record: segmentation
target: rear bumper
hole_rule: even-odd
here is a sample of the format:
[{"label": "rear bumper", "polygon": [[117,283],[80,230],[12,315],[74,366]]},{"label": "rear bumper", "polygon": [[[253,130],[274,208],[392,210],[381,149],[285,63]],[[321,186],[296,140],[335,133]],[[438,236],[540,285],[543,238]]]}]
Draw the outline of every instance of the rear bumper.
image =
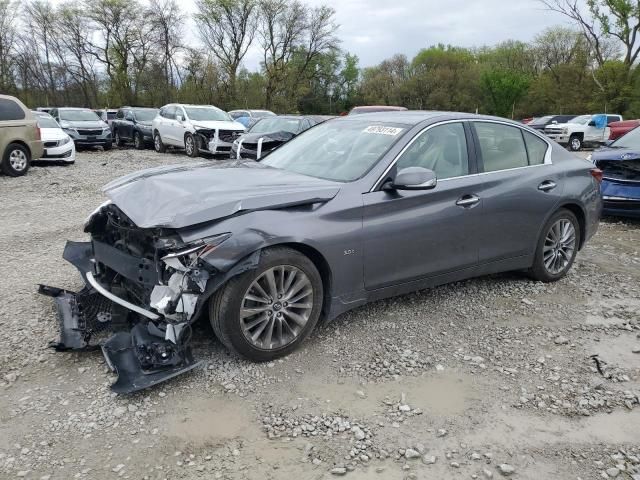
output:
[{"label": "rear bumper", "polygon": [[44,149],[43,142],[40,140],[37,140],[29,142],[29,147],[31,154],[31,159],[34,160],[40,159],[43,155],[44,153]]}]

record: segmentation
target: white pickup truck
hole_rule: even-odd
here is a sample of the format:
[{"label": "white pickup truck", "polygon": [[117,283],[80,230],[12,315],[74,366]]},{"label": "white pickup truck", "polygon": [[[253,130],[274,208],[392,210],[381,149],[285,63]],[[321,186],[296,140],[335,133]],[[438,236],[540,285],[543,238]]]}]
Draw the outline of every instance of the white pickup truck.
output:
[{"label": "white pickup truck", "polygon": [[574,118],[567,123],[549,125],[544,129],[544,133],[551,139],[562,145],[567,146],[573,151],[578,151],[585,146],[598,146],[603,144],[609,139],[609,129],[608,125],[613,122],[622,121],[622,115],[613,114],[596,114],[592,115],[582,115]]}]

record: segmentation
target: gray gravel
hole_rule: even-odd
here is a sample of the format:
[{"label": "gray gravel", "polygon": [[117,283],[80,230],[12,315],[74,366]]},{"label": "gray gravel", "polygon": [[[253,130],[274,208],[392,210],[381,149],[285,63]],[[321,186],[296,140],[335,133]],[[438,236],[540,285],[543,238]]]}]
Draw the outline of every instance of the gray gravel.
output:
[{"label": "gray gravel", "polygon": [[539,284],[515,273],[470,280],[375,303],[346,314],[329,325],[321,326],[299,351],[274,363],[252,364],[229,354],[212,337],[211,328],[204,322],[195,330],[195,350],[206,366],[192,373],[133,396],[117,397],[107,388],[114,379],[98,352],[55,354],[46,345],[56,337],[55,313],[50,299],[35,294],[38,282],[77,290],[80,284],[77,272],[60,258],[66,239],[83,240],[82,221],[102,200],[99,187],[118,176],[140,168],[192,161],[180,153],[160,155],[150,151],[81,152],[74,166],[36,166],[23,178],[0,177],[0,243],[5,254],[0,277],[0,478],[217,478],[222,479],[315,478],[478,478],[640,479],[640,354],[640,252],[640,222],[605,219],[596,237],[580,255],[570,276],[555,284]]}]

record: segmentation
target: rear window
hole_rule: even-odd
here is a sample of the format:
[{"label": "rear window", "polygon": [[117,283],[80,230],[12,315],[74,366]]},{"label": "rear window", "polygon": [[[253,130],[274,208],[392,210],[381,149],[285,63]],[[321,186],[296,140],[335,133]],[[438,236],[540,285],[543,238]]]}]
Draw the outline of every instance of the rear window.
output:
[{"label": "rear window", "polygon": [[18,103],[12,100],[8,99],[0,99],[0,121],[4,121],[19,120],[25,119],[25,113]]}]

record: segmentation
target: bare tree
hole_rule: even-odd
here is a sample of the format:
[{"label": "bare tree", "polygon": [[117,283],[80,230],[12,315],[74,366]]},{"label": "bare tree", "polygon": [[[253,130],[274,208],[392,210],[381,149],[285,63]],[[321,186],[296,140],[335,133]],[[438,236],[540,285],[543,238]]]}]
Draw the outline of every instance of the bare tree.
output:
[{"label": "bare tree", "polygon": [[163,70],[165,87],[164,97],[165,101],[169,101],[172,91],[177,85],[180,80],[180,72],[177,55],[185,49],[180,40],[182,26],[186,17],[175,0],[151,0],[148,12],[147,19],[151,24],[154,34],[154,39],[157,44],[160,64]]},{"label": "bare tree", "polygon": [[561,13],[571,19],[578,25],[588,42],[599,65],[603,64],[611,55],[612,49],[611,43],[607,41],[608,37],[613,37],[623,45],[623,61],[630,70],[640,55],[640,2],[636,0],[587,0],[587,12],[583,12],[583,2],[579,0],[539,0],[550,10]]},{"label": "bare tree", "polygon": [[226,73],[229,97],[235,101],[236,89],[236,80],[239,67],[248,50],[253,42],[256,30],[256,0],[197,0],[196,4],[199,11],[195,15],[200,36],[205,46],[209,51],[220,63]]},{"label": "bare tree", "polygon": [[15,4],[8,0],[0,0],[0,91],[5,92],[10,92],[14,90],[16,86],[13,77],[13,59],[15,52],[17,37],[17,29],[14,22],[14,18],[16,14]]}]

